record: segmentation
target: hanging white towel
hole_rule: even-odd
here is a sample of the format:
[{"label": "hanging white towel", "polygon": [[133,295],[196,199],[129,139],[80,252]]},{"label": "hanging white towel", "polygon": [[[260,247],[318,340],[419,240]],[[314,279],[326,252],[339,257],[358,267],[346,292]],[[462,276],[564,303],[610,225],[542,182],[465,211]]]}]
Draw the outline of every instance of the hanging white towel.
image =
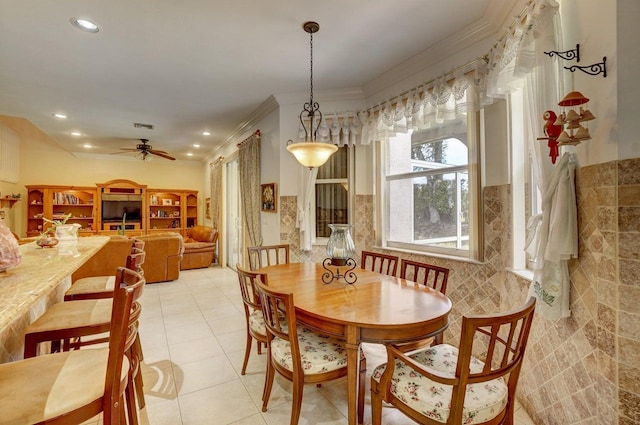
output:
[{"label": "hanging white towel", "polygon": [[530,227],[537,229],[535,237],[529,241],[528,252],[534,252],[531,248],[535,247],[534,275],[528,295],[534,296],[538,299],[537,310],[543,317],[552,320],[570,316],[569,301],[569,293],[570,283],[567,263],[570,258],[578,256],[576,199],[575,194],[575,182],[574,178],[576,162],[574,155],[565,153],[551,174],[543,200],[542,211],[542,220],[539,215],[530,220]]}]

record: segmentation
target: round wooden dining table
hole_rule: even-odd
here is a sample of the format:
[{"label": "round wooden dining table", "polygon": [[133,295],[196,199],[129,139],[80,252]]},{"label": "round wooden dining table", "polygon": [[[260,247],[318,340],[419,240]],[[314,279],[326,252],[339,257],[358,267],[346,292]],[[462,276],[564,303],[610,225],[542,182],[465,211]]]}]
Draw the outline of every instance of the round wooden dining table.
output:
[{"label": "round wooden dining table", "polygon": [[348,364],[348,424],[357,424],[357,397],[359,361],[359,350],[361,342],[388,343],[408,342],[428,338],[446,329],[452,304],[448,297],[427,287],[399,278],[356,268],[357,281],[351,285],[340,278],[325,285],[321,277],[326,271],[320,263],[290,263],[259,268],[258,272],[267,274],[268,286],[280,291],[293,293],[297,320],[306,327],[345,340]]}]

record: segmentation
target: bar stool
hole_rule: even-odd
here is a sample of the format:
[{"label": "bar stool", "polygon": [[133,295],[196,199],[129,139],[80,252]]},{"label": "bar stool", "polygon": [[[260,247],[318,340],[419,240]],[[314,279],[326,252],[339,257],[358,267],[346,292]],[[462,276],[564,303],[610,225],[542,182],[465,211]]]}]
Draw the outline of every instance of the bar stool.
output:
[{"label": "bar stool", "polygon": [[[25,338],[24,359],[36,356],[38,345],[44,342],[51,342],[51,352],[76,350],[82,347],[104,343],[110,341],[110,336],[99,336],[110,332],[113,298],[102,298],[71,301],[64,302],[53,305],[25,329]],[[129,389],[126,394],[127,410],[130,425],[137,425],[136,401],[133,393],[137,393],[138,402],[141,408],[145,405],[142,387],[142,376],[139,365],[142,358],[141,345],[137,334],[127,354],[130,360],[128,376]],[[122,278],[117,276],[127,268],[118,268],[115,279],[117,284],[112,294],[116,293]],[[132,315],[136,320],[136,327],[140,312],[140,306],[137,301]],[[93,339],[81,339],[92,335]],[[136,254],[144,257],[144,252]]]},{"label": "bar stool", "polygon": [[[82,278],[75,281],[65,294],[64,301],[87,299],[110,298],[113,296],[114,282],[114,276],[95,276]],[[142,265],[144,261],[144,256],[135,256],[144,251],[145,242],[134,238],[130,255],[127,256],[127,261],[125,267],[139,273],[143,273]]]}]

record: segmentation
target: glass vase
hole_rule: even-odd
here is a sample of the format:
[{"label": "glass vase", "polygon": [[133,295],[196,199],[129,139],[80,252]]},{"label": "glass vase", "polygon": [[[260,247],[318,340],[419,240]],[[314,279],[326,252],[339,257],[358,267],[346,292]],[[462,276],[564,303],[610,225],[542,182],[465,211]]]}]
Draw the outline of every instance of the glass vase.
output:
[{"label": "glass vase", "polygon": [[353,257],[355,253],[355,246],[351,234],[352,225],[348,224],[329,224],[328,227],[332,230],[326,248],[326,253],[328,257],[332,259],[332,264],[337,265],[344,265],[348,259]]}]

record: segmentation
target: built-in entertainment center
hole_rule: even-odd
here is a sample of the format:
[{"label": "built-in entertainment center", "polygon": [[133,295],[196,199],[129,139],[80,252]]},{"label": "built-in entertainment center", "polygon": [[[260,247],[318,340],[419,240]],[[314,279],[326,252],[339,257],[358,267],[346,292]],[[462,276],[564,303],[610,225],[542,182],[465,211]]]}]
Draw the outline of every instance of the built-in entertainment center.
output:
[{"label": "built-in entertainment center", "polygon": [[123,225],[126,235],[136,235],[155,232],[170,231],[179,232],[185,235],[188,228],[195,226],[198,222],[198,192],[194,190],[158,189],[151,189],[130,180],[117,179],[91,187],[45,185],[27,185],[27,236],[37,236],[48,226],[44,219],[59,219],[70,214],[67,223],[76,223],[80,225],[80,234],[115,234],[121,232]]}]

